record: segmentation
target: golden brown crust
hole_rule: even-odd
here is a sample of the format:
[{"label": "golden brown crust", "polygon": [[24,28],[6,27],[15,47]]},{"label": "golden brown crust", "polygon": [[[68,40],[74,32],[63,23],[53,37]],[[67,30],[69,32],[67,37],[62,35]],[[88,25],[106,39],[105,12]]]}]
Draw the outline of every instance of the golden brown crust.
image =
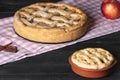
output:
[{"label": "golden brown crust", "polygon": [[108,53],[108,51],[101,48],[84,48],[86,49],[79,50],[74,53],[73,52],[72,59],[73,63],[79,66],[80,67],[90,69],[100,69],[110,66],[114,61],[114,56],[113,58],[112,53],[111,55],[109,51]]},{"label": "golden brown crust", "polygon": [[33,41],[42,42],[52,43],[63,42],[74,40],[78,38],[83,35],[86,31],[87,30],[86,26],[84,26],[87,20],[87,17],[85,13],[81,10],[71,6],[65,4],[51,3],[37,3],[23,8],[17,11],[14,16],[14,28],[17,34],[18,34],[23,37]]}]

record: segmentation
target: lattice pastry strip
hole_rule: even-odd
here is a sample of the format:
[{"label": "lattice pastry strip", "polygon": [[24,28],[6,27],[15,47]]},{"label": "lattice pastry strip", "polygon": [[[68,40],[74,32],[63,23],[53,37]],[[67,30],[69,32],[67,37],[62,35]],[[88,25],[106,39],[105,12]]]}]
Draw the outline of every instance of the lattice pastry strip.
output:
[{"label": "lattice pastry strip", "polygon": [[[61,4],[61,5],[50,3],[46,4],[42,4],[36,3],[36,4],[28,6],[28,7],[23,8],[20,10],[19,10],[17,14],[21,16],[23,16],[25,17],[21,17],[23,18],[22,20],[20,16],[19,18],[20,20],[23,24],[23,25],[25,24],[32,27],[34,27],[29,24],[33,24],[37,23],[35,21],[39,22],[38,23],[42,21],[42,23],[47,24],[49,24],[48,28],[50,25],[51,28],[51,26],[57,28],[55,27],[59,28],[60,26],[60,29],[63,24],[65,29],[65,26],[67,30],[68,28],[66,27],[72,27],[74,25],[78,25],[82,26],[80,25],[85,23],[79,23],[85,20],[83,17],[83,19],[80,17],[85,16],[85,15],[80,14],[83,12],[77,9],[73,9],[72,11],[72,7],[66,6]],[[36,25],[41,26],[41,27],[38,28],[42,28],[42,26],[42,25],[38,24]],[[45,27],[43,26],[45,28],[46,28],[48,27]],[[27,20],[23,20],[25,19],[26,19]],[[60,22],[61,22],[63,23],[59,23]],[[59,25],[61,24],[61,26]]]},{"label": "lattice pastry strip", "polygon": [[108,66],[111,65],[114,60],[113,56],[111,55],[113,54],[111,54],[107,51],[101,48],[85,48],[87,49],[83,49],[75,52],[72,56],[72,61],[79,66],[84,68],[93,69],[100,69]]}]

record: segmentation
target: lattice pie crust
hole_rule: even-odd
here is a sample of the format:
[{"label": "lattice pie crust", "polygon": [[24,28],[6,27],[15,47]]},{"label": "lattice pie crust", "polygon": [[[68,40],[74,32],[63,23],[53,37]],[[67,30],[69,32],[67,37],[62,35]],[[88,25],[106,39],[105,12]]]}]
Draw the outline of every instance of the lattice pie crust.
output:
[{"label": "lattice pie crust", "polygon": [[42,42],[55,43],[60,42],[64,42],[74,40],[78,38],[83,35],[86,31],[87,27],[83,25],[85,24],[87,20],[87,16],[86,15],[83,11],[79,9],[65,4],[55,3],[36,3],[31,5],[30,5],[19,10],[15,13],[14,18],[14,29],[16,33],[25,38],[33,41]]},{"label": "lattice pie crust", "polygon": [[106,67],[112,64],[114,60],[112,53],[111,55],[109,51],[108,53],[108,51],[101,48],[87,48],[85,49],[79,50],[74,53],[73,52],[72,58],[71,58],[73,63],[74,63],[80,67],[90,69],[101,69]]}]

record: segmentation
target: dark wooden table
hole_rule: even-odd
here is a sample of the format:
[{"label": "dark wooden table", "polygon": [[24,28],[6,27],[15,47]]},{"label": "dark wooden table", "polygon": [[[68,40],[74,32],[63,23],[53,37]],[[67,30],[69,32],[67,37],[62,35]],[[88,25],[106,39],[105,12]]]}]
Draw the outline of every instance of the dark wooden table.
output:
[{"label": "dark wooden table", "polygon": [[[32,57],[27,58],[14,62],[6,64],[0,66],[0,80],[89,80],[88,78],[84,78],[77,75],[72,72],[70,66],[68,62],[68,57],[75,51],[79,49],[85,48],[88,47],[100,47],[108,50],[114,55],[115,55],[118,61],[118,63],[116,67],[116,70],[110,75],[106,77],[102,78],[102,79],[103,80],[120,80],[120,44],[120,32],[116,32],[108,35],[97,38],[82,42],[69,46],[56,50],[44,53],[44,54],[39,55]],[[13,16],[15,11],[20,8],[32,2],[21,3],[19,4],[13,3],[11,2],[10,4],[2,2],[1,1],[0,10],[0,18],[8,17],[9,16]],[[101,79],[94,79],[95,80],[101,80]],[[12,0],[7,0],[10,1],[12,1]],[[4,1],[8,1],[6,0],[4,0]],[[54,2],[56,1],[54,0],[53,0]],[[30,0],[26,0],[28,1]]]}]

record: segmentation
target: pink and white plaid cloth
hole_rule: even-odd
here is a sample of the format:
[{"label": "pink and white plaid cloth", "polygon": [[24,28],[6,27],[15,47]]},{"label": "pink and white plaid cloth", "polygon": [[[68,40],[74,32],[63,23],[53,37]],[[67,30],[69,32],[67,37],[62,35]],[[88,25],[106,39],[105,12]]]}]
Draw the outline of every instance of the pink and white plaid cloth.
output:
[{"label": "pink and white plaid cloth", "polygon": [[13,29],[13,17],[11,17],[0,19],[0,45],[4,45],[9,43],[12,42],[14,43],[12,44],[17,46],[19,51],[17,53],[13,53],[9,52],[0,51],[0,65],[11,62],[19,60],[24,58],[33,56],[44,53],[48,51],[54,50],[60,48],[70,45],[75,44],[75,43],[87,40],[98,37],[109,34],[115,32],[119,31],[120,29],[120,19],[110,20],[103,17],[100,10],[101,2],[103,1],[99,0],[64,0],[60,2],[64,3],[69,4],[77,7],[80,8],[87,13],[88,17],[89,17],[88,21],[88,25],[87,26],[91,27],[90,31],[83,37],[75,41],[65,43],[57,44],[46,44],[31,42],[22,38],[15,34],[14,30]]}]

